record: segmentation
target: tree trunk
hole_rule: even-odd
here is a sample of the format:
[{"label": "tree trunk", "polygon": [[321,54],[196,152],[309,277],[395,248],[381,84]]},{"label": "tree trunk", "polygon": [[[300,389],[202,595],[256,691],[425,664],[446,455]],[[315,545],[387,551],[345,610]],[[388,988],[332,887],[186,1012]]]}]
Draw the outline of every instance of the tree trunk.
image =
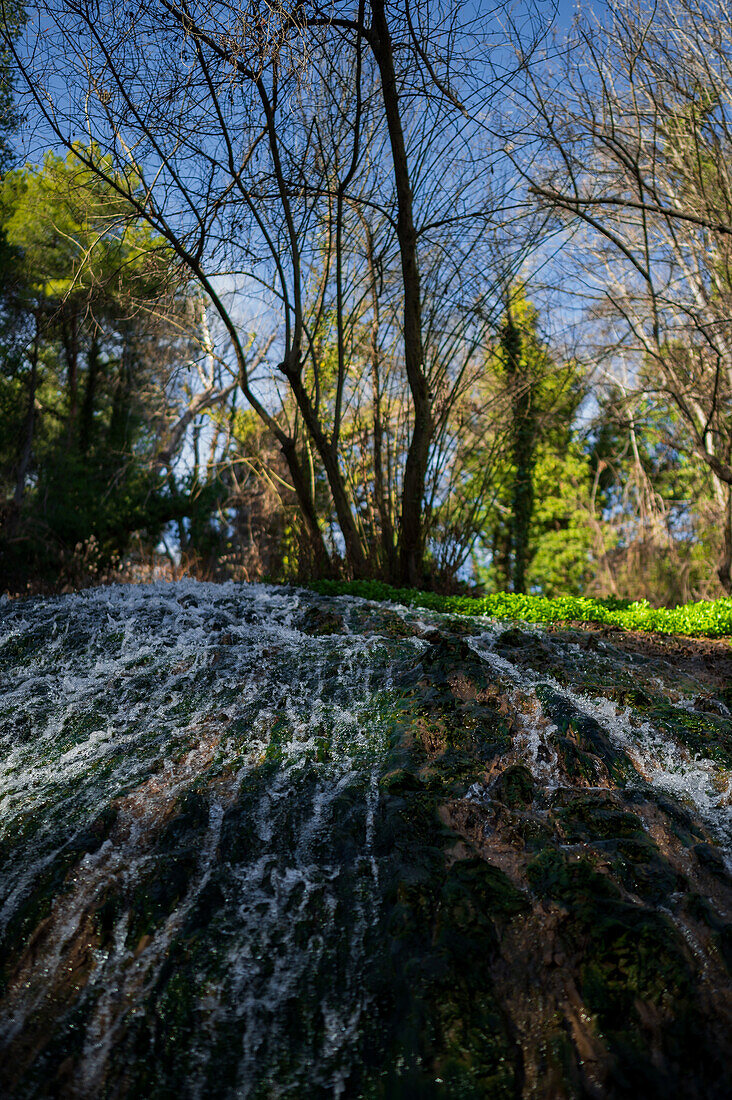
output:
[{"label": "tree trunk", "polygon": [[420,280],[417,252],[417,236],[414,220],[412,191],[394,66],[392,42],[386,17],[384,0],[370,0],[373,33],[371,44],[380,75],[385,114],[390,140],[398,209],[397,227],[404,291],[404,343],[405,367],[414,407],[414,426],[404,470],[399,546],[398,576],[394,579],[411,586],[418,586],[423,580],[424,537],[423,504],[429,449],[433,431],[433,421],[429,389],[423,362]]},{"label": "tree trunk", "polygon": [[513,321],[509,304],[507,308],[507,318],[502,340],[506,359],[506,369],[511,390],[512,423],[511,428],[513,462],[515,467],[511,504],[511,584],[514,592],[525,593],[525,576],[529,558],[530,527],[533,508],[534,420],[532,414],[532,388],[531,379],[521,365],[522,340],[520,330]]},{"label": "tree trunk", "polygon": [[723,540],[717,573],[718,577],[723,588],[727,595],[732,595],[732,486],[726,485],[726,506],[724,516]]},{"label": "tree trunk", "polygon": [[13,501],[16,512],[20,509],[24,495],[26,478],[32,454],[32,450],[35,427],[35,403],[38,380],[38,364],[40,333],[40,323],[36,315],[34,337],[31,355],[31,368],[29,382],[27,411],[22,443],[20,451],[16,475],[16,482]]},{"label": "tree trunk", "polygon": [[15,486],[12,502],[8,505],[3,520],[4,534],[8,541],[13,539],[20,523],[22,502],[25,494],[26,479],[31,460],[36,418],[35,411],[35,401],[38,382],[38,363],[40,332],[40,323],[36,314],[34,338],[31,355],[31,369],[28,387],[28,400],[23,435],[20,443],[15,478]]},{"label": "tree trunk", "polygon": [[70,444],[74,436],[74,431],[77,414],[78,400],[78,318],[73,311],[62,326],[62,335],[67,365],[67,380],[69,396],[69,413],[67,433],[67,438]]},{"label": "tree trunk", "polygon": [[[381,537],[383,564],[387,577],[392,577],[396,572],[396,564],[394,550],[394,535],[386,489],[383,466],[383,442],[384,436],[381,406],[380,358],[378,344],[378,303],[374,292],[374,313],[371,336],[371,357],[373,400],[373,450],[374,472],[374,493],[381,531]],[[369,240],[369,257],[371,260],[371,244]]]},{"label": "tree trunk", "polygon": [[123,336],[118,375],[115,387],[108,433],[109,445],[122,456],[128,452],[130,433],[132,388],[132,369],[130,341],[128,331]]},{"label": "tree trunk", "polygon": [[308,480],[304,473],[298,457],[294,441],[289,439],[281,442],[281,449],[289,469],[299,506],[305,523],[309,541],[312,549],[316,572],[319,577],[332,577],[334,572],[333,565],[329,556],[318,521],[316,509]]},{"label": "tree trunk", "polygon": [[97,335],[91,338],[87,359],[87,377],[86,384],[81,412],[79,446],[82,455],[87,455],[90,446],[93,431],[94,411],[96,388],[99,372],[99,345]]},{"label": "tree trunk", "polygon": [[[366,554],[353,514],[345,483],[337,455],[323,431],[312,404],[303,384],[299,365],[287,369],[287,377],[310,436],[325,470],[338,522],[345,541],[346,556],[354,577],[359,580],[368,577],[369,572]],[[305,516],[308,529],[312,528],[311,518]],[[290,465],[290,458],[283,445],[283,452]],[[315,517],[315,507],[312,501],[312,513]],[[298,500],[302,501],[298,491]]]}]

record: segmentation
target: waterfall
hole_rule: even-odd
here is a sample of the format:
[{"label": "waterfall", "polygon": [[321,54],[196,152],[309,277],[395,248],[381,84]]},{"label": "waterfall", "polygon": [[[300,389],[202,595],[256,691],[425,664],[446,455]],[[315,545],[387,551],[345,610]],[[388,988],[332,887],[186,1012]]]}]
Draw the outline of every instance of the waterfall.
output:
[{"label": "waterfall", "polygon": [[[546,920],[546,861],[601,859],[624,875],[632,836],[642,859],[670,886],[653,906],[622,878],[618,905],[678,929],[678,956],[717,982],[704,931],[682,909],[682,872],[721,914],[719,857],[730,853],[730,768],[719,746],[729,743],[729,717],[721,700],[704,714],[696,707],[699,685],[653,662],[637,664],[609,643],[588,649],[536,627],[525,630],[279,587],[187,582],[102,588],[56,598],[0,602],[0,1083],[8,1096],[342,1097],[406,1095],[513,1096],[533,1064],[512,981],[501,977],[502,951],[524,958],[518,930]],[[598,834],[578,820],[575,795],[627,831]],[[588,1022],[564,1026],[580,1052],[592,1030]],[[545,997],[547,1020],[569,1013],[557,991]],[[512,803],[506,792],[510,775],[528,792]],[[461,1039],[462,1013],[482,1022]]]}]

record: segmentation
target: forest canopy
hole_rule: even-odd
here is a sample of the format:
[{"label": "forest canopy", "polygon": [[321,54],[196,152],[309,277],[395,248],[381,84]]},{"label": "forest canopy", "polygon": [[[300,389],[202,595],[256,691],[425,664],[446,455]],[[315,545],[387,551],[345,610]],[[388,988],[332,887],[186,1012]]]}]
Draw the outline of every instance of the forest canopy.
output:
[{"label": "forest canopy", "polygon": [[0,588],[64,587],[165,569],[209,578],[378,581],[413,588],[649,599],[656,606],[732,593],[732,177],[732,23],[726,3],[618,1],[598,14],[588,6],[569,27],[551,3],[505,7],[417,0],[279,4],[145,0],[128,5],[52,0],[21,9],[2,0],[0,71]]}]

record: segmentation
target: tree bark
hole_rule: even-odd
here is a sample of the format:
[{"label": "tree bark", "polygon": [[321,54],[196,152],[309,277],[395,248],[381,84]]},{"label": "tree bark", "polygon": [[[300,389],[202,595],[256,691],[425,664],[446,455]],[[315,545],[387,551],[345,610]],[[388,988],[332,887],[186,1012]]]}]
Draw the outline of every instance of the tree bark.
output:
[{"label": "tree bark", "polygon": [[287,463],[312,550],[316,573],[321,577],[332,577],[334,573],[333,564],[328,553],[318,521],[316,509],[309,482],[303,471],[293,440],[288,439],[280,442],[281,449]]},{"label": "tree bark", "polygon": [[533,475],[534,453],[534,426],[532,414],[532,389],[531,380],[521,366],[522,343],[520,330],[513,320],[509,304],[507,308],[507,318],[503,336],[503,346],[506,357],[506,368],[511,389],[512,422],[511,426],[512,454],[515,471],[512,489],[510,534],[511,554],[511,585],[514,592],[525,593],[525,578],[529,557],[529,539],[534,496]]},{"label": "tree bark", "polygon": [[22,441],[20,445],[15,477],[15,487],[12,501],[8,506],[3,523],[6,538],[11,541],[16,534],[20,522],[22,502],[24,497],[27,474],[31,460],[36,418],[35,403],[38,380],[38,363],[40,336],[40,322],[36,313],[34,337],[31,354],[31,368],[28,387],[28,400]]},{"label": "tree bark", "polygon": [[389,502],[387,496],[383,465],[383,446],[384,434],[381,404],[381,390],[379,338],[379,305],[376,280],[376,273],[372,234],[366,225],[365,229],[367,254],[370,275],[372,299],[372,320],[370,338],[370,347],[373,399],[373,447],[374,469],[374,493],[381,530],[381,538],[384,569],[388,578],[396,576],[396,565],[394,535]]},{"label": "tree bark", "polygon": [[36,315],[34,337],[31,355],[31,368],[29,380],[27,412],[23,437],[16,474],[16,482],[13,501],[16,512],[20,509],[25,492],[25,483],[32,454],[32,450],[35,427],[35,403],[38,380],[38,364],[40,333],[40,322]]},{"label": "tree bark", "polygon": [[[365,579],[369,574],[367,558],[353,513],[337,455],[323,431],[312,404],[304,386],[299,365],[286,370],[288,381],[326,474],[339,525],[344,538],[348,563],[356,579]],[[306,516],[306,521],[310,530],[311,522]],[[290,459],[282,446],[289,465]],[[315,511],[313,502],[313,516]]]},{"label": "tree bark", "polygon": [[95,334],[91,339],[87,359],[87,376],[81,412],[79,442],[80,453],[86,455],[90,447],[93,430],[94,412],[96,393],[96,388],[99,372],[99,344],[98,339]]},{"label": "tree bark", "polygon": [[371,45],[380,75],[385,114],[391,147],[398,210],[397,227],[404,291],[404,345],[405,367],[414,407],[414,426],[404,470],[399,546],[398,575],[395,579],[404,584],[417,587],[423,580],[424,537],[423,504],[429,449],[433,432],[433,421],[429,389],[424,369],[422,333],[420,277],[410,175],[401,116],[391,37],[386,17],[384,0],[370,0],[372,27]]},{"label": "tree bark", "polygon": [[67,433],[67,438],[70,444],[73,438],[78,406],[78,319],[76,313],[72,311],[62,325],[62,335],[67,365],[67,377],[69,396],[69,413]]},{"label": "tree bark", "polygon": [[717,573],[720,582],[727,595],[732,595],[732,486],[726,485],[726,506],[724,518],[723,540]]}]

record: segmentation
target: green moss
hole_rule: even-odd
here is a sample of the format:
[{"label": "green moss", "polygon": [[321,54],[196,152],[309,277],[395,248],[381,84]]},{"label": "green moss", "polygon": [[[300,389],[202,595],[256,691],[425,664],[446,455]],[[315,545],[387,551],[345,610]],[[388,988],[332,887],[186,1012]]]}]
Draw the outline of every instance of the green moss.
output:
[{"label": "green moss", "polygon": [[72,712],[65,715],[58,738],[54,740],[53,751],[59,755],[67,751],[76,745],[87,741],[95,733],[101,730],[106,730],[109,718],[115,708],[111,701],[105,704],[98,704],[87,710],[79,712]]},{"label": "green moss", "polygon": [[23,633],[11,634],[0,646],[0,670],[8,669],[30,664],[43,650],[49,639],[48,631],[44,628],[26,629]]},{"label": "green moss", "polygon": [[[663,1036],[672,1065],[680,1056],[690,1065],[698,1054],[694,1049],[700,1039],[690,963],[684,942],[675,927],[662,913],[621,900],[618,889],[607,874],[600,874],[587,859],[572,860],[564,852],[545,850],[528,867],[528,877],[538,892],[561,903],[567,910],[562,933],[569,951],[581,957],[579,989],[589,1011],[595,1015],[604,1038],[634,1082],[641,1080],[636,1063],[646,1049],[644,1004],[652,1005],[654,1013],[674,1020],[674,1027]],[[664,1079],[664,1074],[653,1070],[653,1096]],[[636,841],[624,841],[623,846],[635,845]],[[683,1045],[684,1053],[680,1055],[678,1044]]]},{"label": "green moss", "polygon": [[727,922],[717,933],[715,939],[722,958],[728,972],[732,975],[732,922]]},{"label": "green moss", "polygon": [[676,740],[687,747],[694,754],[709,758],[728,768],[732,768],[732,726],[729,719],[703,713],[689,711],[667,705],[662,707],[656,707],[647,715],[655,727],[669,734]]},{"label": "green moss", "polygon": [[472,651],[463,638],[447,635],[434,641],[420,659],[418,669],[403,676],[402,713],[391,729],[394,747],[413,742],[417,771],[430,761],[429,777],[422,771],[423,779],[437,791],[441,789],[444,797],[456,797],[483,775],[487,763],[510,748],[512,740],[507,720],[490,697],[494,690],[486,664]]},{"label": "green moss", "polygon": [[552,737],[552,741],[562,756],[569,775],[589,781],[593,775],[598,778],[597,768],[589,757],[595,757],[604,767],[611,778],[619,784],[635,773],[627,757],[613,746],[607,733],[596,720],[582,712],[567,699],[554,691],[549,685],[539,684],[536,688],[536,694],[540,701],[545,714],[558,729]]},{"label": "green moss", "polygon": [[344,623],[342,617],[334,611],[315,606],[311,606],[298,620],[296,625],[301,632],[314,636],[325,636],[344,632]]},{"label": "green moss", "polygon": [[698,820],[694,818],[687,808],[680,803],[660,792],[650,789],[645,794],[665,815],[672,833],[687,847],[693,846],[706,836],[704,831]]},{"label": "green moss", "polygon": [[491,965],[497,954],[501,927],[527,910],[529,902],[501,871],[478,858],[453,863],[447,872],[439,849],[432,849],[432,858],[421,864],[421,873],[415,877],[413,860],[409,865],[410,877],[397,883],[383,945],[388,962],[380,977],[382,1012],[388,1020],[389,1046],[380,1052],[380,1063],[391,1067],[380,1081],[374,1082],[360,1094],[385,1097],[405,1096],[513,1097],[519,1077],[520,1058],[493,987]]},{"label": "green moss", "polygon": [[666,1012],[674,1006],[676,1011],[683,1009],[691,991],[691,976],[683,945],[674,926],[660,914],[619,902],[610,901],[595,912],[593,922],[584,930],[587,935],[585,962],[582,968],[582,991],[590,1010],[598,1014],[601,1027],[608,1031],[625,1032],[631,1020],[639,1021],[634,999],[650,1002]]},{"label": "green moss", "polygon": [[[285,712],[259,719],[242,696],[233,647],[226,648],[216,674],[227,686],[204,677],[185,689],[169,728],[141,740],[129,786],[138,786],[147,763],[183,754],[195,734],[178,728],[193,706],[212,716],[225,704],[239,707],[213,767],[205,766],[173,809],[146,837],[144,881],[111,883],[93,915],[101,951],[109,949],[127,922],[129,966],[145,967],[152,955],[140,940],[177,912],[164,958],[157,956],[116,1038],[106,1078],[110,1091],[146,1100],[197,1093],[212,1097],[235,1094],[249,1021],[262,1051],[245,1085],[251,1097],[328,1097],[343,1068],[343,1096],[513,1098],[536,1086],[578,1100],[589,1088],[571,1024],[554,992],[571,981],[608,1071],[607,1096],[671,1096],[678,1082],[713,1080],[714,1020],[709,1001],[696,997],[701,965],[657,905],[688,920],[716,967],[731,944],[730,930],[710,900],[722,879],[716,851],[691,813],[648,790],[549,789],[522,764],[512,763],[491,783],[513,741],[506,692],[465,640],[477,624],[453,618],[447,631],[424,633],[419,648],[403,641],[415,629],[393,612],[361,605],[343,612],[349,629],[382,631],[363,657],[377,671],[390,668],[389,687],[362,710],[357,742],[326,694],[328,676],[343,682],[338,639],[315,644],[324,669],[318,719],[301,732]],[[540,691],[560,755],[559,782],[621,782],[626,763],[600,727],[545,683]],[[653,800],[683,841],[711,897],[678,896],[689,888],[661,854],[642,824]],[[499,641],[515,662],[553,669],[563,651],[529,630],[508,629]],[[56,1088],[54,1072],[75,1047],[59,1014],[49,1046],[57,1062],[40,1057],[35,1096]],[[684,718],[628,677],[618,687],[615,701]],[[203,880],[198,877],[212,798],[225,801],[221,829]],[[112,824],[100,821],[65,840],[69,864],[107,834]],[[283,962],[308,959],[295,984],[270,1013],[273,982]],[[685,728],[708,743],[720,732],[718,719],[692,715]],[[328,606],[302,624],[313,633],[330,634],[338,625]],[[99,982],[89,982],[77,1027],[85,1035]],[[491,841],[510,855],[513,880],[489,862]],[[342,1062],[333,1041],[333,1019],[350,1017],[359,1024],[347,1025]],[[260,738],[266,720],[268,741],[262,763],[252,762],[252,731]],[[585,670],[588,690],[614,676],[610,660],[599,680]],[[67,871],[60,864],[48,896],[64,890]],[[460,802],[476,780],[488,799]],[[231,992],[247,984],[245,1013]],[[153,671],[143,668],[126,704]],[[525,867],[531,892],[516,888]],[[240,784],[216,784],[223,770]],[[242,907],[248,910],[248,931],[242,933]],[[529,1047],[526,1066],[516,1036]],[[32,934],[40,907],[22,935]]]},{"label": "green moss", "polygon": [[[387,769],[381,781],[382,797],[376,823],[374,854],[380,859],[384,923],[377,936],[380,960],[368,978],[379,1022],[379,1042],[371,1049],[366,1033],[360,1082],[353,1095],[380,1097],[514,1097],[520,1074],[520,1057],[494,989],[491,967],[497,956],[502,928],[528,911],[529,902],[500,869],[477,857],[449,862],[448,855],[459,838],[439,820],[438,805],[484,773],[486,760],[495,756],[498,717],[491,706],[457,699],[450,684],[465,651],[459,639],[450,639],[422,656],[423,675],[417,689],[405,696],[403,713],[393,728]],[[518,771],[509,785],[512,793],[523,800],[530,792],[525,775]],[[470,668],[462,675],[473,679]]]},{"label": "green moss", "polygon": [[646,690],[630,683],[618,683],[618,674],[616,670],[614,679],[615,683],[602,683],[596,687],[594,694],[600,693],[605,697],[615,702],[618,707],[626,708],[631,707],[635,709],[645,710],[653,705],[654,699]]},{"label": "green moss", "polygon": [[128,940],[133,946],[142,936],[152,934],[170,915],[186,892],[191,878],[197,866],[200,852],[200,842],[208,821],[208,807],[201,795],[193,790],[181,795],[174,815],[166,824],[157,838],[155,856],[143,879],[137,882],[129,898],[130,918]]},{"label": "green moss", "polygon": [[491,798],[499,801],[510,807],[528,806],[533,802],[535,794],[535,786],[533,777],[527,766],[517,764],[510,766],[502,772],[491,788]]},{"label": "green moss", "polygon": [[5,990],[8,977],[13,965],[17,960],[19,954],[38,926],[49,914],[58,896],[63,892],[69,870],[78,859],[78,852],[67,849],[56,852],[52,860],[35,880],[31,889],[17,908],[4,930],[0,942],[0,992]]},{"label": "green moss", "polygon": [[562,835],[570,842],[646,836],[640,817],[620,808],[613,796],[597,791],[575,791],[560,790],[553,793],[551,804]]},{"label": "green moss", "polygon": [[609,878],[596,872],[591,862],[584,858],[571,862],[567,855],[554,848],[547,848],[530,861],[526,870],[527,877],[531,885],[541,896],[567,903],[579,901],[583,909],[589,904],[594,904],[592,898],[609,899],[619,897],[619,891]]},{"label": "green moss", "polygon": [[609,853],[613,870],[626,889],[651,904],[663,904],[674,894],[683,890],[687,885],[686,880],[670,866],[667,860],[661,857],[657,847],[650,837],[644,836],[616,841]]},{"label": "green moss", "polygon": [[[473,926],[480,931],[487,927],[488,921],[509,919],[530,909],[530,904],[525,894],[516,887],[502,870],[480,858],[454,861],[446,877],[442,893],[440,921],[443,927],[450,925],[451,929],[468,933]],[[458,917],[458,909],[463,916]]]},{"label": "green moss", "polygon": [[[48,1036],[48,1042],[16,1080],[12,1091],[2,1094],[16,1100],[39,1100],[47,1097],[52,1100],[62,1096],[73,1095],[78,1065],[83,1056],[89,1023],[95,1007],[96,995],[87,988],[84,992],[63,1015],[57,1025]],[[26,1022],[29,1030],[41,1029],[48,1034],[50,1021],[43,1018],[43,1007],[39,1013]],[[3,1067],[2,1086],[20,1070],[18,1066]]]},{"label": "green moss", "polygon": [[196,863],[196,857],[194,851],[178,856],[159,856],[144,879],[136,884],[129,901],[130,917],[128,943],[133,947],[143,936],[153,934],[172,912],[185,893]]},{"label": "green moss", "polygon": [[270,729],[268,742],[265,751],[265,759],[270,765],[281,764],[287,754],[287,748],[292,738],[292,728],[286,717],[277,714]]},{"label": "green moss", "polygon": [[382,776],[379,782],[380,789],[385,793],[398,794],[424,790],[425,784],[420,775],[408,769],[402,768],[397,768]]},{"label": "green moss", "polygon": [[701,843],[694,846],[693,850],[695,855],[705,870],[729,886],[730,876],[725,865],[721,852],[713,845],[706,843]]},{"label": "green moss", "polygon": [[555,831],[542,821],[530,814],[513,815],[511,822],[512,831],[530,853],[541,850],[557,840]]},{"label": "green moss", "polygon": [[116,810],[110,806],[84,827],[68,836],[57,849],[20,904],[15,910],[0,939],[0,990],[4,990],[11,970],[21,951],[41,922],[49,915],[56,900],[67,889],[71,870],[85,854],[97,851],[109,834],[116,819]]}]

